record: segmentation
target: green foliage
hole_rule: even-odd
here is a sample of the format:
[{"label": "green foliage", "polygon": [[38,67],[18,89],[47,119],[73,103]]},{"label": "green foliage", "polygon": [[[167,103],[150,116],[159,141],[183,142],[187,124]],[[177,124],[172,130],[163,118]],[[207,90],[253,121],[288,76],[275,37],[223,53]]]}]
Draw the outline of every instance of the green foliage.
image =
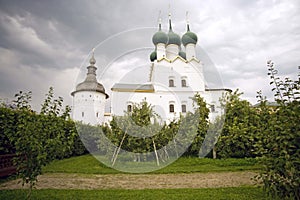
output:
[{"label": "green foliage", "polygon": [[265,99],[260,98],[260,105],[261,115],[266,115],[262,120],[268,124],[260,128],[262,132],[260,136],[262,142],[257,143],[258,152],[264,156],[262,162],[264,169],[258,178],[262,180],[264,184],[264,188],[271,197],[276,198],[300,199],[300,128],[299,119],[300,113],[299,80],[293,81],[288,78],[281,80],[277,75],[277,70],[274,69],[274,64],[269,60],[268,65],[269,75],[271,79],[270,84],[274,86],[273,91],[275,91],[275,99],[279,105],[274,111],[267,107]]},{"label": "green foliage", "polygon": [[[118,147],[130,152],[141,154],[144,156],[144,161],[155,158],[158,162],[159,156],[161,160],[166,160],[170,156],[179,157],[179,152],[183,153],[185,151],[185,155],[193,156],[197,156],[206,134],[208,127],[208,117],[209,111],[203,98],[197,93],[194,98],[195,106],[195,113],[187,112],[185,116],[181,116],[179,120],[175,120],[167,124],[159,124],[159,117],[153,110],[151,105],[144,100],[141,103],[132,105],[132,109],[131,112],[126,112],[124,116],[115,116],[110,123],[110,127],[101,127],[107,129],[103,132],[111,142]],[[161,150],[162,155],[157,155],[157,150]],[[140,161],[140,158],[132,158]],[[167,144],[169,145],[167,149]]]},{"label": "green foliage", "polygon": [[80,122],[76,122],[76,128],[78,135],[75,141],[76,143],[75,142],[76,147],[74,148],[75,152],[73,152],[77,155],[81,155],[89,152],[91,153],[95,153],[100,150],[101,150],[101,147],[98,146],[98,141],[101,140],[101,134],[100,134],[105,128],[100,127],[102,126],[93,126],[88,124],[84,124]]},{"label": "green foliage", "polygon": [[70,118],[70,112],[71,110],[69,106],[68,105],[64,108],[66,109],[62,109],[63,102],[63,98],[62,97],[58,97],[58,99],[54,99],[54,91],[53,87],[50,87],[48,93],[46,94],[46,98],[43,103],[42,106],[40,114],[45,115],[58,117],[59,116],[64,119]]},{"label": "green foliage", "polygon": [[151,117],[152,119],[157,116],[156,115],[153,110],[150,104],[149,106],[145,99],[139,104],[135,104],[132,106],[132,110],[131,112],[127,112],[127,115],[132,119],[135,124],[141,127],[143,126],[147,126],[151,124]]},{"label": "green foliage", "polygon": [[218,157],[222,158],[226,158],[230,157],[234,158],[255,157],[254,151],[254,147],[255,139],[253,133],[256,128],[257,118],[256,110],[251,105],[249,102],[240,98],[241,94],[237,89],[236,91],[225,96],[221,101],[225,109],[226,117],[224,123],[223,129],[218,142],[216,146],[217,152]]},{"label": "green foliage", "polygon": [[32,110],[30,104],[31,92],[25,93],[21,92],[16,95],[13,108],[1,107],[0,112],[1,123],[0,130],[1,137],[0,150],[1,154],[10,153],[14,153],[18,156],[14,159],[15,164],[17,167],[18,176],[23,179],[23,184],[29,184],[29,190],[28,197],[30,197],[31,191],[37,180],[37,176],[42,173],[42,166],[44,166],[54,159],[67,157],[72,154],[73,140],[76,130],[73,122],[69,120],[69,108],[66,108],[63,112],[62,105],[62,98],[56,99],[53,100],[53,88],[51,88],[44,103],[42,109],[41,114],[38,114]]},{"label": "green foliage", "polygon": [[[131,112],[126,112],[124,116],[120,116],[114,117],[110,124],[111,130],[109,130],[109,127],[102,127],[103,131],[106,136],[116,147],[115,152],[112,156],[112,164],[113,166],[118,156],[121,149],[124,150],[135,153],[135,156],[132,158],[126,158],[126,160],[129,159],[140,162],[142,156],[143,161],[152,160],[156,159],[157,165],[159,165],[159,158],[156,150],[162,149],[169,141],[173,139],[174,133],[169,131],[167,125],[162,125],[158,123],[158,117],[151,107],[146,101],[142,101],[142,102],[138,104],[133,104]],[[168,155],[167,149],[165,149],[165,155],[160,157],[162,159],[167,159]]]},{"label": "green foliage", "polygon": [[31,110],[30,101],[31,103],[32,96],[32,92],[30,91],[26,93],[23,93],[21,90],[19,93],[15,94],[16,101],[15,99],[13,102],[18,109],[20,109]]},{"label": "green foliage", "polygon": [[[198,156],[199,152],[200,149],[203,143],[205,137],[207,133],[208,129],[209,121],[208,123],[209,110],[206,103],[199,93],[197,93],[194,97],[194,102],[196,109],[195,113],[192,115],[191,119],[188,119],[190,115],[186,115],[184,120],[187,122],[183,122],[183,118],[180,122],[181,129],[185,130],[183,131],[187,131],[191,128],[197,129],[195,130],[191,130],[191,132],[197,132],[197,134],[192,143],[186,152],[185,155],[194,156]],[[211,147],[205,147],[209,149],[213,149]],[[195,126],[195,123],[197,123],[197,126]]]},{"label": "green foliage", "polygon": [[16,128],[17,128],[15,125],[16,111],[15,113],[12,109],[4,107],[0,107],[0,154],[12,154],[16,152],[15,147],[11,140],[10,141],[9,136],[14,134],[16,132]]}]

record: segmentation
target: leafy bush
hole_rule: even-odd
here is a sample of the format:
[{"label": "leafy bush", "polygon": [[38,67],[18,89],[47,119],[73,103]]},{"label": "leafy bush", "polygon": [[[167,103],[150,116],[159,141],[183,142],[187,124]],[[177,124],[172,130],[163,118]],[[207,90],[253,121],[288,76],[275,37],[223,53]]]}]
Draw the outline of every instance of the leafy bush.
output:
[{"label": "leafy bush", "polygon": [[274,64],[269,60],[268,65],[269,75],[271,79],[271,85],[274,85],[275,99],[278,104],[277,110],[271,110],[266,105],[266,100],[260,96],[261,97],[260,102],[261,102],[260,109],[262,113],[268,117],[267,124],[262,129],[261,138],[261,142],[257,143],[258,152],[263,155],[262,163],[264,167],[264,171],[257,177],[263,181],[264,187],[268,194],[274,198],[279,198],[300,199],[300,129],[299,118],[300,114],[299,89],[300,87],[299,80],[293,81],[287,77],[283,82],[277,75],[277,70],[274,69]]},{"label": "leafy bush", "polygon": [[221,99],[221,102],[224,107],[226,115],[221,117],[226,117],[224,122],[224,126],[219,128],[222,128],[220,136],[216,145],[217,154],[219,158],[236,158],[255,157],[254,150],[254,145],[255,141],[254,136],[254,132],[257,127],[257,113],[255,108],[247,101],[240,98],[241,94],[237,89],[234,93],[229,93]]},{"label": "leafy bush", "polygon": [[62,98],[53,99],[53,88],[50,88],[40,114],[33,111],[30,106],[31,92],[25,93],[21,92],[15,95],[16,99],[13,103],[13,106],[4,106],[0,107],[0,117],[1,121],[0,126],[0,135],[1,139],[0,146],[0,154],[13,153],[17,154],[14,160],[18,174],[22,179],[24,184],[29,183],[29,190],[28,197],[30,197],[31,191],[37,180],[37,176],[41,173],[41,168],[52,160],[72,156],[73,139],[76,134],[76,130],[73,122],[70,120],[69,115],[70,109],[67,107],[62,110]]}]

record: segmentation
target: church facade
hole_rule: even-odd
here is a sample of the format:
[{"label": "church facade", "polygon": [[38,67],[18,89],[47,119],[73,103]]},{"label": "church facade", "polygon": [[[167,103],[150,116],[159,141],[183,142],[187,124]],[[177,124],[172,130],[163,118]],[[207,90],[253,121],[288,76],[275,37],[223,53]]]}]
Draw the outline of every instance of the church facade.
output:
[{"label": "church facade", "polygon": [[[139,84],[123,83],[115,83],[111,89],[111,97],[107,95],[103,86],[96,80],[96,69],[95,65],[96,61],[93,54],[92,56],[86,79],[81,83],[76,86],[76,90],[70,94],[73,96],[73,119],[94,125],[109,122],[112,116],[120,116],[124,115],[124,111],[130,112],[134,104],[146,101],[153,106],[154,112],[159,115],[162,122],[169,122],[177,119],[189,111],[194,112],[193,96],[198,93],[204,98],[210,111],[209,117],[211,121],[223,113],[219,100],[222,95],[231,90],[220,88],[208,89],[205,83],[205,75],[203,72],[203,63],[197,58],[196,51],[196,47],[198,40],[197,35],[191,31],[189,23],[187,23],[187,29],[185,34],[181,37],[173,31],[171,19],[169,17],[169,29],[168,33],[163,32],[161,28],[161,21],[159,24],[158,31],[153,35],[152,40],[155,50],[151,53],[148,72],[150,78],[144,82]],[[111,111],[109,114],[104,114],[105,105],[108,98],[111,98]]]}]

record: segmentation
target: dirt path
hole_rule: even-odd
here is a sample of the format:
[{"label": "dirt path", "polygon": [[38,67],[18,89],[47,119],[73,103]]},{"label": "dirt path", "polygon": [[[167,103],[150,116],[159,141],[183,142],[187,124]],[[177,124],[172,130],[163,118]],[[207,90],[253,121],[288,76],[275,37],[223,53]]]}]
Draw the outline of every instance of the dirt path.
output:
[{"label": "dirt path", "polygon": [[[39,176],[37,184],[37,189],[143,189],[172,188],[204,188],[227,187],[233,187],[245,185],[252,185],[256,183],[251,179],[257,174],[253,172],[221,172],[217,173],[205,173],[173,174],[132,174],[100,175],[67,174],[54,174],[50,173]],[[23,186],[18,182],[21,180],[13,180],[0,185],[0,189],[19,189]]]}]

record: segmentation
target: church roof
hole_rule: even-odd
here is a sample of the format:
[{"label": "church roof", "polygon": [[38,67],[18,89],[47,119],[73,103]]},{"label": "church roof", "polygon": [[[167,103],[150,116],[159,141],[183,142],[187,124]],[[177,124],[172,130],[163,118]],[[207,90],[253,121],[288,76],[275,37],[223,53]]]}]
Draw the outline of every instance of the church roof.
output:
[{"label": "church roof", "polygon": [[128,84],[120,83],[116,83],[111,89],[112,91],[123,92],[150,92],[150,93],[154,92],[154,86],[151,84]]},{"label": "church roof", "polygon": [[205,91],[223,91],[232,92],[232,90],[227,88],[205,88]]}]

